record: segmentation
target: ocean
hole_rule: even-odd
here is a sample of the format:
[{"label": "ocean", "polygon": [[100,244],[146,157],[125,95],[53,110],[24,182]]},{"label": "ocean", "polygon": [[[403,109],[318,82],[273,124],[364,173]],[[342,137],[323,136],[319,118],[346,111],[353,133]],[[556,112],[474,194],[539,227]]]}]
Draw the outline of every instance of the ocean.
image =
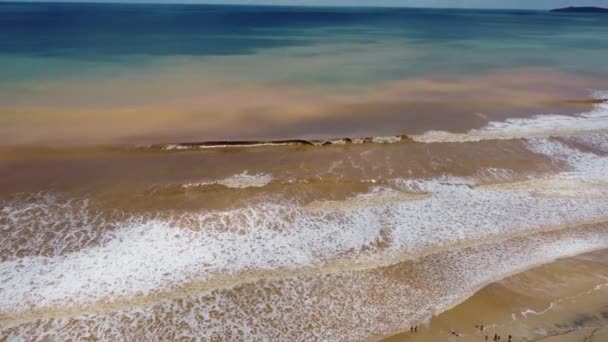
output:
[{"label": "ocean", "polygon": [[[492,329],[517,332],[517,338],[539,339],[575,329],[604,329],[608,324],[608,263],[608,63],[608,15],[519,10],[500,10],[133,4],[32,3],[0,2],[0,340],[219,341],[374,341],[394,335],[392,341],[413,341],[409,328],[420,325],[428,328],[419,341],[449,341],[451,328],[485,319]],[[571,326],[560,322],[575,309],[591,318]],[[472,330],[462,334],[471,341],[483,340],[484,332]]]}]

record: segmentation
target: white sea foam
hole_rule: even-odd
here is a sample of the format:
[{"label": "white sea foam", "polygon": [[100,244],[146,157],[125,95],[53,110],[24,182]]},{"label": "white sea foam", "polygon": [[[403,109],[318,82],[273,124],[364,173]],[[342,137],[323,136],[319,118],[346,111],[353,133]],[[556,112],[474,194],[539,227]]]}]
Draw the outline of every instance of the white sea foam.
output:
[{"label": "white sea foam", "polygon": [[536,311],[532,309],[527,309],[521,312],[521,315],[524,317],[528,317],[528,315],[535,315],[537,316],[545,314],[547,312],[552,309],[555,305],[555,303],[551,302],[549,306],[543,310],[539,311]]},{"label": "white sea foam", "polygon": [[597,132],[602,133],[608,131],[608,103],[604,102],[596,105],[590,112],[570,116],[566,115],[539,115],[529,118],[511,118],[504,121],[496,121],[488,123],[485,127],[478,129],[473,129],[465,133],[454,133],[443,131],[429,131],[421,135],[417,135],[410,137],[415,141],[428,143],[441,142],[470,142],[493,139],[545,138],[549,137],[566,136],[572,136]]},{"label": "white sea foam", "polygon": [[590,135],[578,136],[572,138],[572,140],[580,144],[589,146],[605,153],[608,153],[608,139],[606,139],[606,135],[600,134],[594,134]]},{"label": "white sea foam", "polygon": [[[375,205],[344,207],[337,211],[332,206],[312,212],[295,204],[270,202],[229,210],[182,214],[169,219],[134,217],[116,223],[119,229],[109,232],[103,244],[70,253],[48,257],[34,256],[12,259],[0,263],[0,277],[2,284],[0,295],[0,312],[40,307],[63,305],[70,302],[95,301],[103,298],[147,294],[159,289],[197,281],[210,280],[219,275],[250,271],[266,271],[279,268],[296,269],[306,266],[320,267],[325,263],[337,260],[362,262],[444,248],[457,244],[479,242],[497,237],[521,234],[546,226],[573,225],[606,218],[608,211],[608,200],[537,197],[530,189],[494,190],[473,187],[469,179],[448,178],[444,179],[395,182],[407,190],[414,188],[430,193],[428,197],[405,201],[371,201]],[[559,154],[560,149],[538,142],[548,153]],[[592,165],[584,158],[579,158],[581,165]]]},{"label": "white sea foam", "polygon": [[[14,254],[0,262],[0,314],[7,316],[32,310],[148,295],[160,290],[168,291],[193,282],[207,282],[225,275],[282,270],[283,280],[262,280],[236,294],[227,288],[193,298],[192,312],[173,300],[150,307],[126,309],[104,315],[88,315],[64,319],[35,321],[48,324],[57,335],[76,333],[99,334],[103,327],[124,326],[113,320],[128,317],[139,324],[121,331],[110,328],[105,338],[116,339],[140,325],[153,336],[163,335],[146,320],[170,311],[175,319],[188,322],[189,329],[173,321],[167,331],[181,326],[187,336],[229,336],[237,334],[245,339],[330,339],[340,336],[357,339],[403,327],[404,323],[423,319],[456,303],[476,288],[503,275],[560,257],[608,247],[606,230],[577,230],[545,235],[529,235],[541,228],[575,226],[581,223],[608,219],[608,198],[594,195],[608,179],[607,157],[581,151],[557,139],[530,139],[529,148],[568,166],[567,172],[519,185],[508,185],[502,188],[478,187],[475,178],[444,177],[419,180],[394,179],[393,189],[377,187],[371,192],[348,200],[358,205],[319,205],[312,211],[295,203],[284,201],[257,202],[238,209],[166,214],[158,217],[115,215],[112,220],[93,220],[89,206],[73,206],[83,202],[58,198],[7,203],[0,212],[0,231],[18,230],[15,226],[32,217],[41,218],[30,233],[34,241],[55,228],[52,217],[63,217],[64,222],[82,222],[71,226],[74,235],[104,232],[83,249],[65,249],[61,239],[51,240],[52,244],[32,248],[57,248],[54,253],[21,253],[18,248],[9,250]],[[421,275],[413,277],[433,285],[424,288],[386,276],[379,270],[324,270],[328,264],[376,266],[431,253],[409,265]],[[244,173],[215,182],[229,187],[264,186],[273,179],[269,176]],[[356,317],[328,317],[318,311],[355,313]],[[305,266],[318,270],[318,275],[298,275]],[[2,242],[9,246],[21,244],[14,235]],[[387,295],[378,303],[369,300],[374,292]],[[555,196],[538,196],[538,192],[556,190]],[[284,322],[284,330],[272,324],[278,317]],[[601,145],[606,140],[600,134],[592,143]],[[491,175],[510,175],[500,170],[488,170]],[[399,194],[429,194],[413,198]],[[513,239],[508,243],[495,243],[506,238]],[[18,327],[13,336],[23,336]],[[568,188],[568,196],[558,190]]]},{"label": "white sea foam", "polygon": [[394,143],[402,141],[403,138],[400,136],[378,136],[372,138],[372,142],[377,143],[387,144]]},{"label": "white sea foam", "polygon": [[191,148],[188,146],[181,145],[175,144],[171,144],[163,147],[164,150],[186,150]]},{"label": "white sea foam", "polygon": [[498,168],[488,168],[477,171],[473,177],[475,179],[479,182],[506,182],[511,181],[517,178],[518,176],[516,172],[512,170],[508,169]]},{"label": "white sea foam", "polygon": [[108,340],[172,340],[177,336],[185,338],[244,340],[292,340],[296,341],[319,340],[361,340],[395,331],[404,330],[411,325],[421,323],[435,314],[444,311],[468,296],[476,289],[504,275],[564,256],[577,254],[604,247],[608,242],[606,228],[563,231],[551,236],[541,234],[512,240],[507,243],[497,243],[449,251],[379,269],[341,272],[321,275],[294,276],[278,280],[263,280],[234,289],[222,289],[200,295],[191,296],[178,301],[168,300],[146,307],[136,307],[98,314],[87,314],[55,319],[40,319],[13,327],[4,326],[0,333],[9,339],[32,339],[50,334],[60,340],[78,337],[101,338]]},{"label": "white sea foam", "polygon": [[116,224],[124,215],[119,212],[103,212],[95,208],[88,199],[61,199],[49,193],[41,193],[32,195],[22,199],[10,202],[0,202],[0,244],[3,248],[0,252],[0,260],[12,259],[22,255],[51,255],[66,254],[72,251],[83,249],[109,240],[111,237],[108,233],[121,227]]},{"label": "white sea foam", "polygon": [[187,188],[191,188],[216,184],[225,186],[231,188],[240,188],[259,187],[263,187],[270,183],[273,179],[271,175],[267,174],[250,174],[246,171],[242,172],[244,173],[234,175],[223,179],[206,181],[186,184],[182,185],[182,187]]},{"label": "white sea foam", "polygon": [[[564,163],[568,169],[561,173],[540,178],[535,178],[520,182],[495,185],[489,187],[493,189],[520,190],[527,189],[537,195],[556,198],[589,199],[608,199],[608,159],[589,152],[583,152],[568,145],[566,141],[559,141],[555,139],[541,139],[536,138],[528,140],[528,146],[531,151],[547,156],[556,162]],[[608,142],[608,134],[594,135],[593,146],[605,144]],[[579,141],[575,137],[568,140]],[[587,141],[590,145],[592,141]]]},{"label": "white sea foam", "polygon": [[[561,174],[559,178],[566,179],[578,179],[588,181],[608,181],[608,158],[599,157],[595,154],[581,151],[575,148],[569,146],[564,143],[553,140],[545,139],[531,139],[528,144],[532,151],[543,154],[550,157],[555,160],[566,162],[572,168],[571,171]],[[598,144],[604,143],[608,142],[608,135],[603,135],[603,139],[596,135],[596,140]]]},{"label": "white sea foam", "polygon": [[608,91],[604,90],[593,90],[591,94],[591,97],[595,99],[601,100],[608,101]]}]

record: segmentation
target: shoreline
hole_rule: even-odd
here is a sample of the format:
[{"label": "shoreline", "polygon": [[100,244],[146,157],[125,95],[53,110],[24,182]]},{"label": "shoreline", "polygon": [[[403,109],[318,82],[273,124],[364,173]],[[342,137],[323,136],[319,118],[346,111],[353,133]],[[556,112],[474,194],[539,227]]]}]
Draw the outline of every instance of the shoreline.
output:
[{"label": "shoreline", "polygon": [[[502,314],[510,314],[512,322],[499,321],[491,321],[484,318],[489,313],[471,310],[481,302],[492,300],[499,302],[510,295],[504,283],[523,283],[522,279],[535,276],[559,265],[578,262],[585,263],[584,258],[591,256],[598,256],[605,259],[608,254],[608,247],[574,255],[561,257],[549,262],[535,265],[506,275],[494,281],[489,282],[472,291],[470,296],[464,298],[445,310],[436,314],[418,326],[421,332],[412,334],[408,331],[390,332],[383,336],[371,337],[368,341],[394,342],[417,341],[437,341],[429,338],[429,334],[433,337],[440,335],[446,335],[445,340],[472,341],[483,341],[487,332],[491,341],[496,331],[503,327],[507,327],[515,322],[523,322],[524,328],[528,334],[537,336],[514,336],[513,341],[580,341],[594,341],[593,336],[608,336],[608,297],[600,296],[600,302],[595,301],[599,308],[589,307],[587,302],[590,296],[594,296],[598,291],[608,295],[608,282],[600,283],[583,292],[578,292],[566,297],[551,301],[547,307],[539,312],[531,309],[517,313],[512,312],[508,313],[505,307],[497,306],[493,302],[490,310]],[[574,316],[583,316],[569,320],[557,321],[552,316],[544,321],[538,317],[558,311],[560,305],[564,306]],[[486,328],[484,333],[473,325],[466,327],[461,326],[461,311],[467,311],[470,315],[464,321],[481,322]],[[537,321],[556,326],[558,330],[552,331],[542,328]],[[582,301],[582,306],[589,312],[578,312],[572,307]],[[608,263],[604,263],[601,270],[603,274],[608,274]],[[445,324],[452,324],[454,329],[446,330]],[[580,301],[573,303],[567,302],[576,298]],[[575,287],[575,284],[566,284],[565,287]],[[502,333],[503,340],[509,334]],[[526,287],[531,284],[521,284]]]}]

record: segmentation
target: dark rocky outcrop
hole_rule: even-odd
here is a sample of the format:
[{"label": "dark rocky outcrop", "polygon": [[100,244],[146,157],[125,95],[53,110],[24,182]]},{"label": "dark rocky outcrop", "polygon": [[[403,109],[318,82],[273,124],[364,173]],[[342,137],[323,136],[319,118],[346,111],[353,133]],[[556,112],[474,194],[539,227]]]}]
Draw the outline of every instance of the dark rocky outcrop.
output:
[{"label": "dark rocky outcrop", "polygon": [[383,144],[412,141],[412,138],[406,135],[392,135],[388,136],[365,137],[355,138],[348,137],[331,139],[317,140],[294,139],[286,140],[266,140],[216,141],[186,142],[164,145],[141,146],[143,148],[157,148],[165,150],[182,150],[200,148],[218,148],[239,147],[276,146],[320,146],[337,145],[360,144],[376,143]]},{"label": "dark rocky outcrop", "polygon": [[551,10],[551,12],[564,13],[601,13],[608,14],[608,8],[594,7],[565,7],[567,8],[562,8]]}]

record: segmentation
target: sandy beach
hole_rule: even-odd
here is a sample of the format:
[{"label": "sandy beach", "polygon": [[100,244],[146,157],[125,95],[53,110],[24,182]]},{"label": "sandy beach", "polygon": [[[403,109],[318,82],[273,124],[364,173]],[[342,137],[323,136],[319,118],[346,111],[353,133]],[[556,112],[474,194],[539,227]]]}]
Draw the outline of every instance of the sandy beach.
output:
[{"label": "sandy beach", "polygon": [[548,264],[539,266],[488,285],[457,306],[432,318],[428,323],[419,325],[415,333],[408,331],[381,340],[385,342],[430,341],[487,341],[494,341],[495,333],[501,337],[500,341],[507,341],[510,334],[513,341],[578,342],[599,342],[608,340],[608,249],[570,258],[560,259]]}]

